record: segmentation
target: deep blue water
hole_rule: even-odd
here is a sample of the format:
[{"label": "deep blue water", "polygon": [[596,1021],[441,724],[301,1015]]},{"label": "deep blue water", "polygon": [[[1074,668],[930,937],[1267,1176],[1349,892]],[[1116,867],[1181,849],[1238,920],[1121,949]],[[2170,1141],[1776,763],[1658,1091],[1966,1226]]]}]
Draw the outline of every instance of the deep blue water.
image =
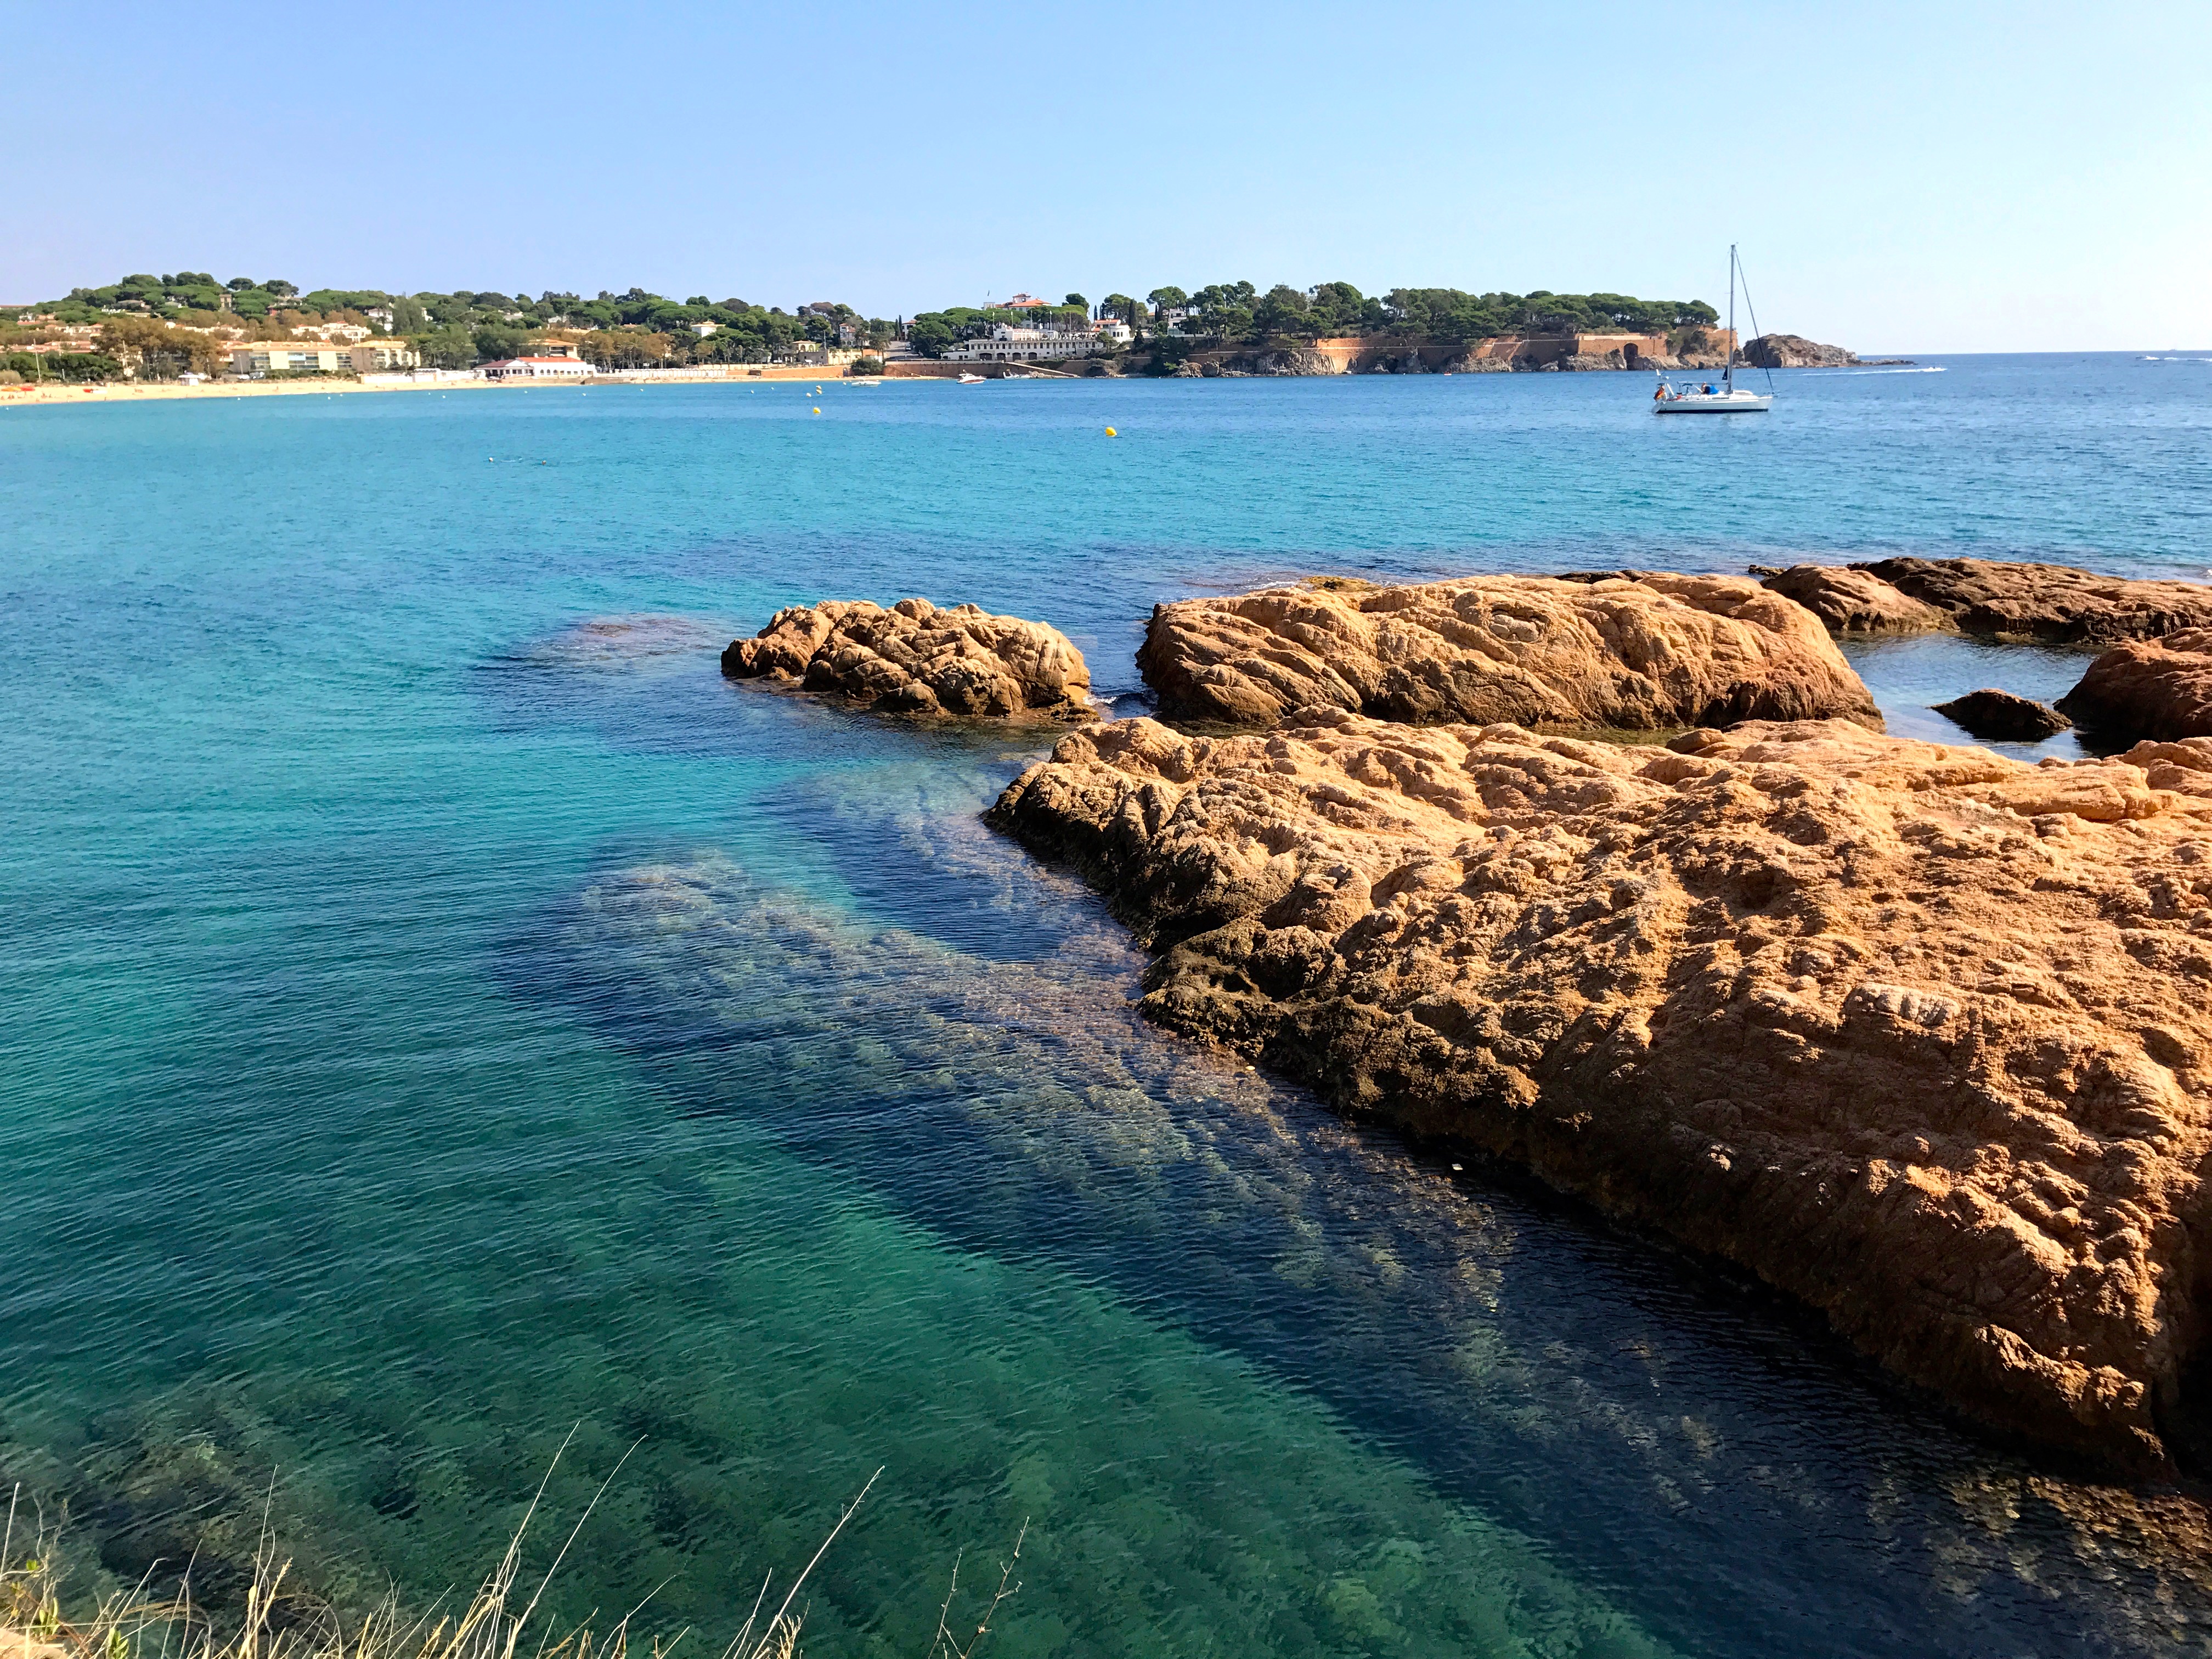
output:
[{"label": "deep blue water", "polygon": [[[2094,1654],[2212,1648],[2212,1570],[2160,1536],[2179,1501],[2075,1484],[1887,1387],[1791,1308],[1500,1176],[1340,1124],[1304,1097],[1135,1023],[1136,957],[1094,900],[983,831],[975,814],[1040,746],[1031,736],[886,726],[720,680],[714,650],[792,600],[916,593],[1052,620],[1084,646],[1103,690],[1131,697],[1138,628],[1155,601],[1316,568],[1389,575],[1966,552],[2202,579],[2212,557],[2212,364],[2109,358],[1957,359],[1936,373],[1786,373],[1765,419],[1654,421],[1631,375],[431,392],[0,410],[0,580],[11,715],[1,786],[0,1477],[70,1506],[83,1592],[199,1547],[204,1591],[250,1550],[264,1492],[301,1572],[337,1595],[430,1595],[481,1575],[572,1425],[541,1555],[635,1442],[557,1586],[565,1613],[612,1619],[659,1586],[639,1624],[717,1642],[769,1569],[799,1563],[870,1471],[885,1474],[815,1583],[811,1652],[921,1652],[957,1553],[994,1563],[1031,1525],[994,1654]],[[1859,653],[1897,731],[1957,738],[1925,705],[1983,683],[2055,696],[2081,658],[1934,641]]]}]

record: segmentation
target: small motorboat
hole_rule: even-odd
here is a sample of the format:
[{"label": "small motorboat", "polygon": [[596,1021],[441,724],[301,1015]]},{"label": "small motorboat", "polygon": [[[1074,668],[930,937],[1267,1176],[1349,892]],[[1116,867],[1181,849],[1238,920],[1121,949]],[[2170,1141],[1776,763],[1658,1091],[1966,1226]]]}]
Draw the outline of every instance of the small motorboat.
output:
[{"label": "small motorboat", "polygon": [[957,377],[957,384],[981,384],[988,378],[969,372],[963,371]]},{"label": "small motorboat", "polygon": [[1662,375],[1653,398],[1654,414],[1765,412],[1772,409],[1772,394],[1759,394],[1733,386],[1733,371],[1735,355],[1735,299],[1739,262],[1735,245],[1730,246],[1729,322],[1729,352],[1720,384],[1671,385]]}]

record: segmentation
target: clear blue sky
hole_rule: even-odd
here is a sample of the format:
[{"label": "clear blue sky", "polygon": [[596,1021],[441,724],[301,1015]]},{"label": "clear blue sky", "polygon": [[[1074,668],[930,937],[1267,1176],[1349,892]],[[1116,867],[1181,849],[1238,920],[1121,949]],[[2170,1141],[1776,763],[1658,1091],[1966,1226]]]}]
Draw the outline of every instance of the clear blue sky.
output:
[{"label": "clear blue sky", "polygon": [[1723,300],[1727,242],[1741,242],[1762,324],[1875,351],[2212,346],[2212,7],[2206,4],[1524,4],[905,6],[392,3],[361,11],[249,15],[124,3],[90,15],[7,3],[0,301],[177,269],[388,289],[647,289],[783,305],[832,298],[886,316],[1026,290],[1051,297],[1233,280],[1586,291]]}]

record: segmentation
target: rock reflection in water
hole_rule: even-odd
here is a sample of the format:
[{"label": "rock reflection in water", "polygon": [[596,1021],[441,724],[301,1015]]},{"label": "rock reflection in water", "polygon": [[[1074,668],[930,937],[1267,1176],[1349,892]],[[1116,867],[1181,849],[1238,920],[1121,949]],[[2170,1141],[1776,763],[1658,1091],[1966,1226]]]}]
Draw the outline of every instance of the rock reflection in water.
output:
[{"label": "rock reflection in water", "polygon": [[904,908],[926,915],[931,892],[990,896],[956,913],[1060,921],[1050,948],[1011,961],[765,888],[719,854],[609,871],[580,892],[556,947],[568,989],[636,1051],[653,1055],[688,1110],[740,1112],[770,1125],[788,1146],[866,1182],[911,1216],[976,1249],[1048,1259],[1323,1397],[1356,1427],[1421,1465],[1450,1495],[1527,1532],[1677,1640],[1722,1626],[1741,1630],[1747,1650],[1872,1653],[2086,1652],[2204,1638],[2212,1589],[2197,1559],[2202,1516],[2188,1503],[2068,1484],[1993,1450],[1868,1380],[1811,1322],[1534,1194],[1344,1124],[1304,1095],[1143,1026],[1130,1003],[1141,960],[1098,909],[963,819],[922,811],[876,828],[890,866],[910,872]]}]

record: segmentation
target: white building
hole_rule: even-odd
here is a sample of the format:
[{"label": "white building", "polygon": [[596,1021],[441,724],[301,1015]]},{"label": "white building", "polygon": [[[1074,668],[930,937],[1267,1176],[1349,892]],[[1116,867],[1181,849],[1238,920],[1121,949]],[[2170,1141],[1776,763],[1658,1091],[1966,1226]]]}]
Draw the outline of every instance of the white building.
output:
[{"label": "white building", "polygon": [[570,356],[530,356],[495,362],[482,366],[484,379],[494,381],[531,380],[575,381],[596,374],[595,367]]},{"label": "white building", "polygon": [[349,351],[325,342],[253,342],[234,345],[230,351],[231,373],[241,378],[259,379],[270,374],[316,373],[339,374],[352,370]]},{"label": "white building", "polygon": [[689,325],[691,331],[699,338],[707,338],[714,334],[720,325],[716,322],[709,320],[693,321]]},{"label": "white building", "polygon": [[945,362],[1023,361],[1088,357],[1096,349],[1097,336],[1090,331],[1076,332],[1000,325],[994,325],[989,335],[959,342],[943,353]]},{"label": "white building", "polygon": [[346,352],[356,374],[416,368],[420,362],[419,353],[403,338],[373,338],[355,344]]},{"label": "white building", "polygon": [[230,374],[241,379],[261,379],[271,373],[362,374],[410,368],[419,364],[419,355],[403,339],[377,339],[350,345],[315,341],[250,342],[235,343],[229,349]]}]

